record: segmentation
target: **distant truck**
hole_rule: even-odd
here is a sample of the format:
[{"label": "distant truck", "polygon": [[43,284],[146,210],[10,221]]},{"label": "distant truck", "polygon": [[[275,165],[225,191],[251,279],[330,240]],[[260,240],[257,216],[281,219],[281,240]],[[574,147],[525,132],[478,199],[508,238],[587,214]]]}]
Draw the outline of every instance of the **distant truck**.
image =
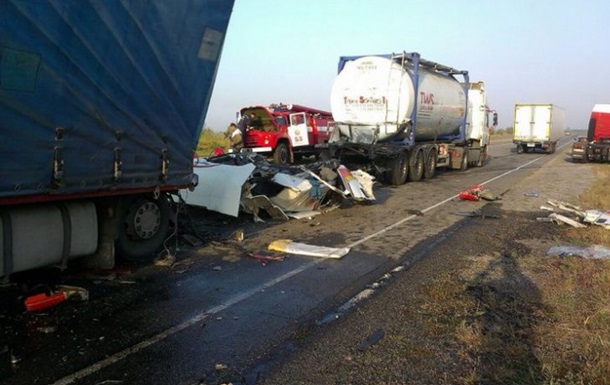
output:
[{"label": "distant truck", "polygon": [[144,3],[127,0],[32,1],[2,0],[0,6],[0,151],[0,278],[13,273],[53,265],[66,266],[69,260],[80,258],[88,266],[111,268],[117,254],[132,259],[149,258],[166,240],[171,216],[171,194],[198,184],[193,169],[193,157],[211,96],[223,44],[234,0],[183,0],[170,4],[165,0],[148,0]]},{"label": "distant truck", "polygon": [[610,104],[596,104],[593,108],[590,119],[586,137],[579,138],[572,144],[572,157],[573,161],[588,162],[606,162],[610,161]]},{"label": "distant truck", "polygon": [[514,110],[513,141],[519,154],[538,149],[551,153],[555,152],[557,143],[565,134],[565,113],[563,108],[553,104],[516,104]]},{"label": "distant truck", "polygon": [[331,156],[340,158],[344,163],[364,168],[389,184],[396,185],[433,177],[437,169],[442,167],[465,170],[471,165],[483,166],[488,152],[490,125],[497,125],[497,114],[488,108],[484,82],[470,83],[467,72],[422,59],[419,53],[404,53],[398,54],[340,57],[339,71],[331,90],[331,108],[334,120],[328,147]]},{"label": "distant truck", "polygon": [[242,108],[239,113],[238,124],[244,133],[244,147],[250,150],[272,158],[274,163],[281,165],[285,165],[293,163],[304,156],[319,154],[320,150],[317,146],[328,142],[329,132],[329,125],[332,121],[332,116],[330,112],[294,104],[284,104],[280,103],[267,106],[255,106]]}]

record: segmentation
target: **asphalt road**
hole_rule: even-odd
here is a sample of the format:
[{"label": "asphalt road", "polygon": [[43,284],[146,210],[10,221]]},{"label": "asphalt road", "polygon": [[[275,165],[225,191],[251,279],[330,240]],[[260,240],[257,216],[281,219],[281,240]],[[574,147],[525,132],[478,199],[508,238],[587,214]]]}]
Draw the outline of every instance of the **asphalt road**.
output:
[{"label": "asphalt road", "polygon": [[397,187],[375,186],[376,203],[371,205],[349,205],[309,220],[258,224],[246,216],[235,219],[213,217],[201,210],[189,210],[190,225],[212,237],[226,237],[238,228],[245,230],[243,247],[254,252],[263,251],[271,241],[286,238],[310,244],[351,248],[343,259],[333,260],[296,256],[263,265],[235,250],[205,245],[201,246],[181,245],[175,255],[179,264],[173,268],[154,266],[127,266],[129,274],[110,277],[83,277],[71,271],[52,278],[63,283],[86,286],[90,293],[90,301],[66,303],[43,314],[31,314],[9,309],[0,315],[1,337],[7,341],[0,341],[0,378],[3,384],[151,384],[256,383],[257,373],[268,370],[295,346],[292,342],[310,325],[325,325],[340,317],[349,317],[351,307],[368,297],[380,281],[398,267],[425,258],[425,250],[476,206],[457,198],[458,191],[482,182],[497,195],[509,190],[515,183],[545,165],[551,157],[563,157],[570,138],[564,138],[555,154],[531,153],[517,154],[510,140],[491,145],[489,161],[481,168],[472,168],[464,172],[441,172],[432,180]]}]

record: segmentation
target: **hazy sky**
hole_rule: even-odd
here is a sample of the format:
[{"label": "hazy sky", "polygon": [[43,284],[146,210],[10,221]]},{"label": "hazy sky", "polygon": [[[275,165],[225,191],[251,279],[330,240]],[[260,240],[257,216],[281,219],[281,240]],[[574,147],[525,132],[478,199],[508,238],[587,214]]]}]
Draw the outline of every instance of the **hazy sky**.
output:
[{"label": "hazy sky", "polygon": [[568,128],[586,129],[591,108],[596,103],[610,103],[610,1],[606,0],[469,0],[465,1],[433,0],[236,0],[205,125],[216,131],[224,130],[228,123],[235,120],[235,112],[242,107],[280,102],[308,105],[315,108],[330,110],[330,90],[337,72],[338,58],[342,56],[419,52],[423,58],[469,72],[471,81],[483,80],[487,85],[489,106],[499,112],[499,128],[512,126],[514,103],[553,103],[565,108]]}]

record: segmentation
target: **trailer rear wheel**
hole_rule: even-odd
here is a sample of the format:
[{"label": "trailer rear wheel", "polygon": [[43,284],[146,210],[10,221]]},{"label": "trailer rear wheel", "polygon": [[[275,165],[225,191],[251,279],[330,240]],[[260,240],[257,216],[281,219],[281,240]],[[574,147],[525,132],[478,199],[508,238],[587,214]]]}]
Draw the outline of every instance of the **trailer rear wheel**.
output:
[{"label": "trailer rear wheel", "polygon": [[425,157],[425,161],[424,178],[427,179],[431,179],[435,175],[437,164],[437,152],[435,148],[430,148]]},{"label": "trailer rear wheel", "polygon": [[460,170],[462,171],[466,171],[468,168],[468,150],[469,149],[465,148],[463,153],[462,154],[462,160]]},{"label": "trailer rear wheel", "polygon": [[415,182],[421,180],[424,174],[424,168],[425,168],[423,152],[421,148],[416,148],[411,152],[409,162],[409,168],[408,177],[409,181]]},{"label": "trailer rear wheel", "polygon": [[477,161],[475,165],[477,167],[482,167],[484,163],[487,158],[487,146],[484,146],[480,151],[480,153]]},{"label": "trailer rear wheel", "polygon": [[161,247],[165,238],[169,227],[170,207],[167,197],[163,195],[156,199],[152,196],[144,195],[137,195],[135,196],[122,198],[118,205],[118,235],[115,243],[117,254],[129,260],[144,261],[152,257],[153,253]]},{"label": "trailer rear wheel", "polygon": [[275,164],[284,166],[285,165],[289,165],[290,161],[290,151],[287,144],[284,142],[277,144],[276,148],[273,155],[273,159]]},{"label": "trailer rear wheel", "polygon": [[407,154],[404,150],[397,157],[390,160],[389,163],[389,171],[387,172],[386,179],[389,184],[396,186],[401,185],[405,183],[407,179],[409,171],[409,164]]}]

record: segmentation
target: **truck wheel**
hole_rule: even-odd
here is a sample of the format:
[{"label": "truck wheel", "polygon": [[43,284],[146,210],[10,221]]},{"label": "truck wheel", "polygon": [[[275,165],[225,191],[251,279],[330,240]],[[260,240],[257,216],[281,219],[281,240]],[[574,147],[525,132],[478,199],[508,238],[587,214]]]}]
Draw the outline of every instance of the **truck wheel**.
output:
[{"label": "truck wheel", "polygon": [[466,147],[462,155],[462,160],[460,170],[462,171],[466,171],[468,168],[468,150]]},{"label": "truck wheel", "polygon": [[275,164],[284,166],[285,165],[289,165],[290,161],[290,152],[287,144],[283,142],[277,145],[273,155],[273,159]]},{"label": "truck wheel", "polygon": [[482,167],[484,163],[487,158],[487,146],[484,146],[480,151],[480,153],[477,161],[475,165],[477,167]]},{"label": "truck wheel", "polygon": [[588,163],[589,161],[588,150],[587,152],[586,148],[583,154],[583,156],[581,160],[582,163]]},{"label": "truck wheel", "polygon": [[407,154],[404,150],[395,158],[390,160],[389,169],[388,173],[386,178],[389,184],[396,186],[401,185],[405,183],[407,179],[409,171],[409,166],[408,161]]},{"label": "truck wheel", "polygon": [[115,243],[117,254],[129,260],[140,261],[145,261],[152,257],[153,253],[161,247],[166,236],[169,227],[170,207],[167,197],[163,194],[157,199],[147,195],[137,195],[135,196],[122,198],[118,204],[117,216],[118,222],[118,234]]},{"label": "truck wheel", "polygon": [[517,152],[518,154],[522,154],[524,151],[524,146],[520,145],[517,145]]},{"label": "truck wheel", "polygon": [[409,164],[408,180],[413,182],[420,181],[423,177],[425,165],[424,164],[424,160],[423,151],[419,148],[415,148],[411,153]]},{"label": "truck wheel", "polygon": [[425,159],[424,179],[431,179],[435,175],[437,164],[437,153],[435,148],[431,148],[427,153]]}]

